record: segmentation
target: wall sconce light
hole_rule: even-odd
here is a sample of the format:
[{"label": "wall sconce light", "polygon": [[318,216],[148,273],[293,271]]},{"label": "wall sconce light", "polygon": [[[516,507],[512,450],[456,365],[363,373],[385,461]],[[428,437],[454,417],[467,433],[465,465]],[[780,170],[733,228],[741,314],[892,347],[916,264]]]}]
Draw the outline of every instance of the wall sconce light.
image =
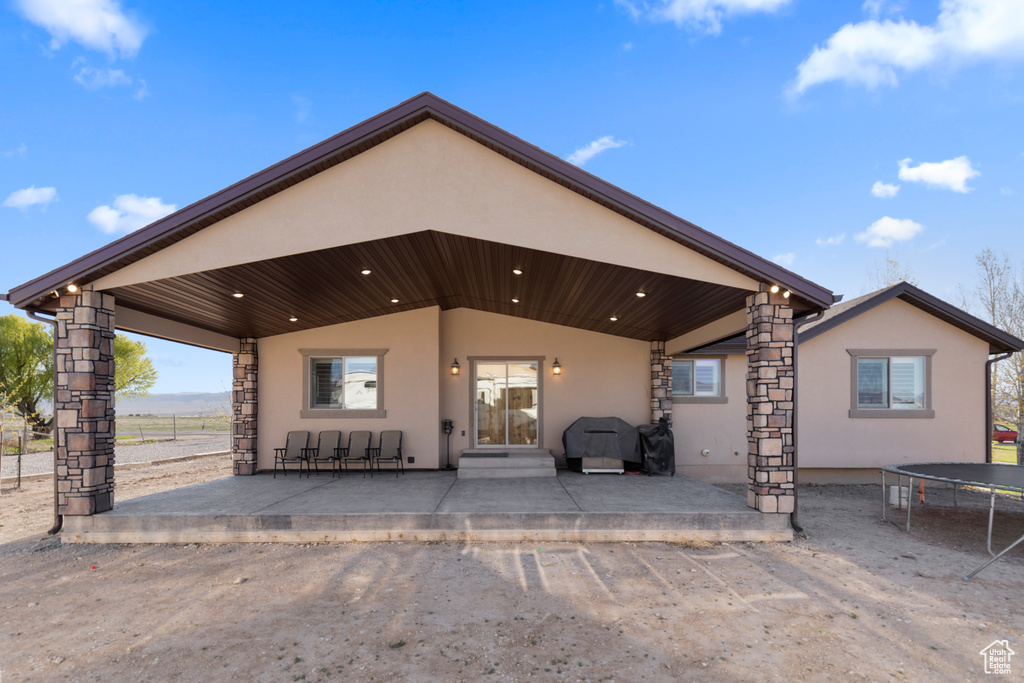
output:
[{"label": "wall sconce light", "polygon": [[784,292],[783,297],[787,299],[790,297],[791,293],[791,292],[787,290],[787,291]]},{"label": "wall sconce light", "polygon": [[78,288],[76,284],[72,283],[68,283],[66,288],[68,292],[73,294],[77,292]]},{"label": "wall sconce light", "polygon": [[773,284],[770,288],[770,292],[774,294],[774,293],[778,293],[780,288],[777,284]]},{"label": "wall sconce light", "polygon": [[552,366],[552,375],[562,375],[562,368],[556,357]]},{"label": "wall sconce light", "polygon": [[460,374],[460,366],[456,357],[450,367],[451,375],[455,376]]}]

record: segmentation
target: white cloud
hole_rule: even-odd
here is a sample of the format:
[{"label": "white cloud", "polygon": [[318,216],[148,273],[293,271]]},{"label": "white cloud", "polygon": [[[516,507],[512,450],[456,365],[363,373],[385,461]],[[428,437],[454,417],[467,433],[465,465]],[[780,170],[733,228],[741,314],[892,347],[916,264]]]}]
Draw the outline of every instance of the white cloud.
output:
[{"label": "white cloud", "polygon": [[[895,86],[898,82],[897,71],[910,72],[940,64],[955,66],[960,63],[989,59],[1019,59],[1024,57],[1024,4],[1018,0],[942,0],[940,13],[934,25],[922,25],[902,19],[880,21],[876,18],[842,27],[821,46],[816,46],[810,56],[799,65],[796,80],[790,85],[789,93],[797,97],[813,86],[832,81],[863,85],[870,90],[881,85]],[[865,2],[865,10],[872,11],[874,4]]]},{"label": "white cloud", "polygon": [[313,103],[310,99],[301,95],[293,93],[291,96],[292,103],[295,108],[295,118],[296,122],[302,124],[307,122],[309,118]]},{"label": "white cloud", "polygon": [[772,260],[776,263],[784,267],[791,267],[795,261],[796,257],[795,253],[791,252],[776,255]]},{"label": "white cloud", "polygon": [[97,207],[88,214],[88,220],[106,233],[131,232],[143,227],[175,211],[177,207],[173,204],[164,204],[160,198],[152,197],[141,197],[134,194],[127,194],[116,197],[113,203],[113,207],[106,205]]},{"label": "white cloud", "polygon": [[565,159],[571,163],[582,167],[584,165],[595,156],[608,149],[618,148],[627,145],[626,141],[617,140],[610,136],[604,136],[575,151]]},{"label": "white cloud", "polygon": [[623,51],[627,52],[632,50],[634,44],[630,41],[625,43],[622,46]]},{"label": "white cloud", "polygon": [[138,79],[138,86],[134,94],[134,98],[139,101],[140,101],[148,97],[149,93],[148,87],[146,81],[143,79]]},{"label": "white cloud", "polygon": [[826,238],[817,238],[815,243],[819,246],[838,246],[844,241],[845,237],[845,233],[842,233],[837,236],[834,236]]},{"label": "white cloud", "polygon": [[981,174],[973,168],[968,157],[962,156],[941,162],[928,162],[922,163],[915,167],[910,167],[911,159],[904,159],[898,162],[900,168],[899,173],[899,179],[909,182],[923,182],[930,186],[939,187],[962,193],[968,193],[973,189],[966,186],[966,181]]},{"label": "white cloud", "polygon": [[1000,193],[1005,196],[1009,196],[1014,194],[1013,190],[1011,188],[1007,187],[1001,187],[1000,189]]},{"label": "white cloud", "polygon": [[923,230],[924,226],[909,219],[897,219],[886,216],[876,221],[863,233],[856,235],[855,239],[860,242],[866,242],[868,247],[877,247],[888,248],[898,242],[905,242],[910,240]]},{"label": "white cloud", "polygon": [[46,29],[51,35],[50,49],[58,49],[69,40],[76,42],[84,47],[104,52],[113,57],[117,54],[123,57],[136,55],[146,36],[147,30],[138,20],[125,13],[116,0],[15,0],[16,6],[27,20]]},{"label": "white cloud", "polygon": [[6,158],[11,158],[16,156],[20,157],[24,157],[28,150],[27,145],[23,142],[15,148],[8,150],[3,153]]},{"label": "white cloud", "polygon": [[900,189],[900,185],[887,184],[880,181],[876,181],[871,188],[871,194],[876,197],[881,198],[888,198],[895,197]]},{"label": "white cloud", "polygon": [[656,0],[652,2],[628,0],[615,0],[615,4],[624,10],[635,20],[643,17],[656,22],[672,22],[681,27],[686,26],[692,29],[711,34],[720,34],[723,18],[744,14],[775,11],[788,4],[792,0]]},{"label": "white cloud", "polygon": [[106,68],[100,69],[90,66],[84,66],[74,77],[75,81],[88,90],[97,90],[103,88],[110,87],[127,86],[132,84],[132,80],[123,70]]},{"label": "white cloud", "polygon": [[2,206],[24,210],[35,205],[45,205],[57,200],[57,190],[53,187],[47,187],[37,188],[33,185],[31,187],[15,191],[10,194],[4,202]]}]

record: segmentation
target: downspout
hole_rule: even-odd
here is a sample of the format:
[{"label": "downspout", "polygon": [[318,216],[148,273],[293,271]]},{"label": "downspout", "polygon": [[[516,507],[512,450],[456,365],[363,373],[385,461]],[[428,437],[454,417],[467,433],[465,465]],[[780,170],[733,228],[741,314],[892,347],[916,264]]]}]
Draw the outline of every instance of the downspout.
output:
[{"label": "downspout", "polygon": [[799,407],[798,398],[799,371],[798,366],[799,330],[805,325],[818,320],[824,315],[825,311],[823,310],[804,318],[794,325],[793,364],[794,368],[793,397],[793,418],[792,422],[793,436],[793,461],[794,509],[790,516],[790,524],[797,533],[804,531],[798,522],[798,459],[799,451],[797,434]]},{"label": "downspout", "polygon": [[986,440],[986,463],[992,463],[992,439],[993,415],[991,377],[991,369],[993,364],[1006,359],[1012,356],[1014,352],[1009,352],[1002,355],[991,358],[985,363],[985,385],[986,407],[985,416],[986,422],[985,426]]},{"label": "downspout", "polygon": [[37,310],[26,308],[25,312],[32,319],[53,325],[53,394],[52,398],[53,418],[52,428],[53,442],[53,448],[54,516],[54,525],[46,532],[51,536],[60,532],[63,525],[63,517],[59,513],[58,476],[57,477],[58,463],[58,428],[56,403],[57,381],[57,320],[48,318],[40,317]]}]

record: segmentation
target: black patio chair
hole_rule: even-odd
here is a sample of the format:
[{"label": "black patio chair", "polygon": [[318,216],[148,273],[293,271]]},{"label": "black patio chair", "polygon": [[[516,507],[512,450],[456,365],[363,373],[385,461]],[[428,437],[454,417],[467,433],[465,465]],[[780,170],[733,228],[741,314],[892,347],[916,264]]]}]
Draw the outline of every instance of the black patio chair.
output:
[{"label": "black patio chair", "polygon": [[391,462],[395,463],[396,478],[400,471],[404,476],[404,464],[402,456],[402,441],[403,433],[399,430],[387,430],[381,432],[378,447],[370,449],[371,457],[371,477],[373,465],[376,464],[378,473],[382,471],[380,467],[380,462]]},{"label": "black patio chair", "polygon": [[302,463],[306,462],[308,476],[309,462],[304,452],[308,445],[309,435],[309,431],[293,431],[288,433],[285,448],[275,448],[274,479],[276,478],[277,468],[280,462],[283,474],[286,475],[287,471],[286,464],[290,462],[299,462],[299,475],[301,478],[302,467]]},{"label": "black patio chair", "polygon": [[332,478],[334,477],[335,465],[337,461],[336,452],[340,446],[341,440],[341,431],[337,430],[324,430],[319,433],[318,439],[316,447],[308,447],[302,449],[307,465],[307,471],[310,463],[314,466],[319,476],[319,472],[318,462],[327,462],[331,464],[331,470]]},{"label": "black patio chair", "polygon": [[337,448],[335,451],[339,467],[344,466],[344,471],[348,473],[348,462],[362,462],[364,478],[366,471],[366,467],[369,462],[369,457],[372,435],[370,431],[354,431],[349,434],[348,446],[344,448]]}]

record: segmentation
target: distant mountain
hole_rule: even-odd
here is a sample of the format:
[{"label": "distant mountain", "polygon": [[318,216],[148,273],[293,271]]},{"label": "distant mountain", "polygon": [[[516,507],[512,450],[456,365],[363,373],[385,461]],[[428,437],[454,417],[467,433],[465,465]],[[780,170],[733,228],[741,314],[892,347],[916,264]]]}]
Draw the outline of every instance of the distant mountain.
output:
[{"label": "distant mountain", "polygon": [[178,393],[152,394],[142,399],[124,400],[116,401],[115,409],[118,415],[130,415],[134,414],[149,415],[163,415],[196,416],[214,411],[231,411],[231,397],[230,392],[201,393],[197,392],[182,392]]}]

